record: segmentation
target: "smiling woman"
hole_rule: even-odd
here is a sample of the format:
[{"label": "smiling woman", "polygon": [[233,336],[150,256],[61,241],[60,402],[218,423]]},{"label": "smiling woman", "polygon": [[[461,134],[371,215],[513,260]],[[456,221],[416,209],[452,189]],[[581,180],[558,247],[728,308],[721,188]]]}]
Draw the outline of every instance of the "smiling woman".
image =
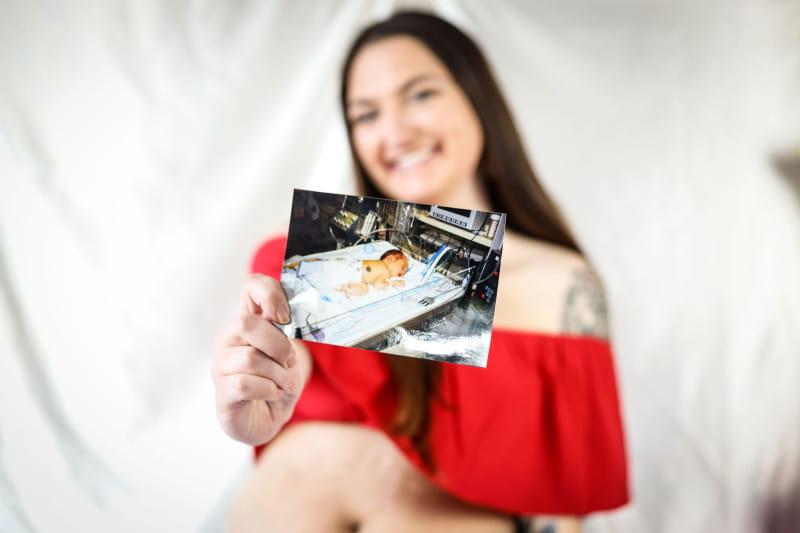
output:
[{"label": "smiling woman", "polygon": [[[347,82],[352,94],[347,97],[347,119],[356,158],[384,196],[402,198],[407,201],[432,204],[446,199],[447,205],[458,206],[473,202],[480,196],[476,190],[478,183],[475,173],[483,144],[483,136],[479,120],[467,97],[442,62],[418,40],[409,36],[393,36],[367,46],[352,61]],[[481,205],[480,209],[488,211],[488,205]]]},{"label": "smiling woman", "polygon": [[252,276],[242,294],[242,319],[223,336],[215,355],[218,416],[228,434],[256,446],[257,468],[235,502],[231,515],[231,531],[499,531],[576,531],[584,514],[620,507],[628,501],[626,457],[602,284],[533,172],[504,99],[479,48],[464,33],[442,19],[425,13],[403,12],[365,28],[355,40],[343,65],[341,99],[360,194],[508,214],[503,246],[503,278],[499,285],[488,366],[476,368],[288,339],[272,326],[286,300],[277,282],[286,244],[285,235],[264,242],[253,259]]}]

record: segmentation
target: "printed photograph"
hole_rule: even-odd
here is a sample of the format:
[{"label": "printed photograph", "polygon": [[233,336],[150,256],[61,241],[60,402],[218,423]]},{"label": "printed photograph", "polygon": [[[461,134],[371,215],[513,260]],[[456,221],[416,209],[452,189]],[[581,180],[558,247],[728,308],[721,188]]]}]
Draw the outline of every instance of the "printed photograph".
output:
[{"label": "printed photograph", "polygon": [[292,321],[282,327],[287,335],[306,340],[454,363],[485,367],[490,345],[495,302],[499,280],[503,236],[507,214],[359,196],[294,189],[287,245],[280,280],[290,305]]}]

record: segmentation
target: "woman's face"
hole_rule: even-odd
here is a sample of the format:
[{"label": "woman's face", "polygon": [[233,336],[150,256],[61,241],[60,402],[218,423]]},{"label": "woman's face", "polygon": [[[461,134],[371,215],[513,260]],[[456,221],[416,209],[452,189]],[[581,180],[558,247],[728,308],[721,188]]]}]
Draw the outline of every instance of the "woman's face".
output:
[{"label": "woman's face", "polygon": [[434,204],[471,180],[477,180],[477,168],[483,148],[483,135],[479,120],[467,97],[446,68],[426,46],[412,37],[398,36],[384,39],[366,46],[357,53],[348,74],[347,119],[351,126],[353,144],[358,158],[379,189],[387,196],[407,201]]}]

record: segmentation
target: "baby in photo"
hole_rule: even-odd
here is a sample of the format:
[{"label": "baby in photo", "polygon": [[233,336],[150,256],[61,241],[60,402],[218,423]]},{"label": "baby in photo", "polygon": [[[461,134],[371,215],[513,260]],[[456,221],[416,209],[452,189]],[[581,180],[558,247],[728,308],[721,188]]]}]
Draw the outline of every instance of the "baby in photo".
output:
[{"label": "baby in photo", "polygon": [[386,289],[390,285],[394,287],[405,287],[405,280],[401,278],[406,274],[409,268],[409,261],[405,254],[399,249],[392,249],[383,253],[379,259],[367,259],[333,258],[329,259],[311,258],[305,259],[300,262],[286,263],[284,268],[299,268],[299,273],[303,274],[312,271],[321,272],[325,278],[336,284],[335,290],[347,296],[360,296],[368,293],[370,285],[380,290]]},{"label": "baby in photo", "polygon": [[389,285],[396,287],[403,287],[406,280],[400,279],[408,271],[409,265],[408,260],[404,253],[397,249],[386,251],[378,260],[366,260],[358,261],[359,265],[357,274],[361,278],[357,281],[351,281],[336,287],[337,291],[343,292],[349,296],[359,296],[367,293],[370,285],[382,291]]}]

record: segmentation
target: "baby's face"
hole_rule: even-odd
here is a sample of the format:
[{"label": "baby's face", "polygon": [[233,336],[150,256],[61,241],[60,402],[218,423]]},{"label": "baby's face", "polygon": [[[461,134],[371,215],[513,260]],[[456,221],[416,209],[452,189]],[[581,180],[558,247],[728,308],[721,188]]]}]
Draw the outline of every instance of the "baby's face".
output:
[{"label": "baby's face", "polygon": [[388,257],[387,256],[386,261],[391,274],[394,277],[403,276],[408,270],[408,261],[406,257],[399,257],[396,255],[392,255]]}]

